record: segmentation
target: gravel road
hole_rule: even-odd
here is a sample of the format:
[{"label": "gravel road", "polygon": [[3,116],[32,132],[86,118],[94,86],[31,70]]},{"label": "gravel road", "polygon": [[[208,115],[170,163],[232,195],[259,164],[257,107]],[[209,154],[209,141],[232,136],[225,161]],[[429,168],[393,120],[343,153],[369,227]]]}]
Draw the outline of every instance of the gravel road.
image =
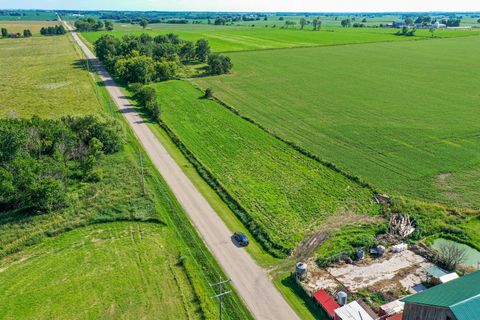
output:
[{"label": "gravel road", "polygon": [[[227,275],[232,280],[232,284],[240,295],[251,312],[256,319],[294,320],[299,318],[275,287],[266,272],[242,249],[235,246],[231,240],[232,233],[197,189],[150,130],[145,122],[132,106],[117,84],[113,80],[94,55],[75,32],[71,32],[73,38],[83,51],[89,60],[92,66],[96,67],[97,72],[117,106],[123,114],[157,169],[167,183],[200,235]],[[67,29],[72,30],[70,26],[66,24]]]}]

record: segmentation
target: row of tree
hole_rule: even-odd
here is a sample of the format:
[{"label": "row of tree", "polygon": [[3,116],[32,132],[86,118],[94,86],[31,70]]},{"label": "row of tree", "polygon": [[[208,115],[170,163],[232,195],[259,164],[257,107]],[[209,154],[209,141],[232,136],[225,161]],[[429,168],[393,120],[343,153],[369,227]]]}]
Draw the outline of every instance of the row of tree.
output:
[{"label": "row of tree", "polygon": [[81,32],[92,31],[96,31],[105,30],[103,29],[110,31],[114,29],[114,25],[113,22],[108,20],[104,21],[100,20],[96,20],[92,18],[88,18],[86,19],[82,19],[76,20],[74,25],[77,30]]},{"label": "row of tree", "polygon": [[27,29],[23,30],[23,33],[9,33],[8,30],[9,29],[3,28],[2,27],[0,31],[2,38],[23,38],[21,37],[27,38],[32,36],[32,33],[30,29]]},{"label": "row of tree", "polygon": [[87,181],[94,181],[100,179],[103,174],[96,168],[97,160],[105,154],[110,154],[120,150],[122,143],[120,127],[113,120],[109,121],[92,116],[75,118],[69,117],[58,120],[49,120],[36,117],[29,119],[6,119],[0,120],[0,213],[12,210],[21,210],[34,214],[51,211],[67,205],[67,190],[80,180]]},{"label": "row of tree", "polygon": [[58,35],[62,35],[66,33],[67,32],[63,25],[58,25],[54,26],[42,27],[40,31],[40,34],[45,36]]},{"label": "row of tree", "polygon": [[194,43],[190,41],[185,41],[181,39],[176,35],[171,33],[166,35],[159,35],[154,38],[147,34],[143,34],[139,36],[131,35],[126,35],[120,39],[110,35],[104,35],[97,40],[94,45],[97,56],[112,74],[128,83],[147,83],[153,81],[162,81],[176,78],[179,71],[183,64],[192,63],[200,63],[207,62],[209,65],[209,71],[213,74],[228,73],[232,66],[231,61],[226,57],[215,55],[212,59],[208,59],[211,51],[209,44],[207,40],[201,39]]}]

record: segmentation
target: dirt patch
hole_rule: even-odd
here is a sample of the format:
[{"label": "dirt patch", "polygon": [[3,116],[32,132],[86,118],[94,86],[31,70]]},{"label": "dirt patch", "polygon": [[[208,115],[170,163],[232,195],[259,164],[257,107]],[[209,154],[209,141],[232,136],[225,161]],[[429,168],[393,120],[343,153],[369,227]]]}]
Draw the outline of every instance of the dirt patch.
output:
[{"label": "dirt patch", "polygon": [[302,283],[305,290],[307,290],[312,295],[320,289],[326,290],[330,292],[335,292],[338,287],[340,287],[340,283],[331,275],[324,269],[319,269],[316,265],[315,260],[310,260],[308,263],[308,269],[309,271],[306,279]]},{"label": "dirt patch", "polygon": [[403,251],[375,261],[371,263],[366,262],[359,265],[347,264],[339,266],[327,268],[327,270],[335,279],[346,287],[352,292],[356,292],[360,289],[375,286],[389,289],[389,286],[395,287],[400,285],[407,290],[414,285],[422,282],[421,276],[427,268],[433,265],[427,262],[424,258],[416,254],[409,250]]},{"label": "dirt patch", "polygon": [[437,182],[442,183],[446,182],[446,181],[451,175],[451,173],[442,173],[437,176]]},{"label": "dirt patch", "polygon": [[40,88],[52,90],[57,89],[70,85],[72,83],[69,81],[62,81],[64,82],[49,83],[43,84],[39,86]]},{"label": "dirt patch", "polygon": [[[379,222],[383,220],[383,218],[379,216],[369,216],[358,214],[351,212],[342,212],[328,217],[322,224],[320,228],[316,230],[316,232],[300,244],[294,251],[290,258],[298,260],[304,259],[308,259],[313,252],[322,245],[324,241],[328,239],[329,234],[334,230],[340,229],[343,225],[355,223],[362,224],[367,224]],[[342,219],[338,218],[341,213]]]},{"label": "dirt patch", "polygon": [[318,231],[305,241],[300,244],[295,250],[291,257],[293,259],[301,260],[309,257],[316,249],[322,245],[324,241],[328,238],[330,232],[324,231]]}]

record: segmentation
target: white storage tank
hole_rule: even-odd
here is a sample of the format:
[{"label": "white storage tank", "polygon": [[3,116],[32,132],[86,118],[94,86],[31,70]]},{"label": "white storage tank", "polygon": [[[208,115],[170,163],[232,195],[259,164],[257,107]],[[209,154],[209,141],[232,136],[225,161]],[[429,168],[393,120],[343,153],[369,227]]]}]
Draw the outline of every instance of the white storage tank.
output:
[{"label": "white storage tank", "polygon": [[337,302],[340,306],[344,306],[347,302],[347,300],[348,294],[343,291],[339,291],[337,294]]},{"label": "white storage tank", "polygon": [[298,262],[296,265],[295,269],[296,277],[299,279],[303,279],[306,277],[308,269],[307,264],[303,262]]}]

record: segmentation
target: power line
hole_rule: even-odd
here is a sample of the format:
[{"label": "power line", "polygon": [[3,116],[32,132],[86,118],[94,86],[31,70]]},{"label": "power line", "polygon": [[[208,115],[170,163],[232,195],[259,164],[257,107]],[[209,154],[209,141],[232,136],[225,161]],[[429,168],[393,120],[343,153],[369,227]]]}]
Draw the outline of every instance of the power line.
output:
[{"label": "power line", "polygon": [[211,287],[218,286],[219,288],[219,292],[218,294],[211,297],[211,298],[215,298],[219,299],[220,320],[224,319],[223,318],[223,313],[222,315],[223,309],[223,305],[222,300],[224,296],[231,293],[232,292],[231,290],[224,292],[223,291],[223,285],[228,283],[231,282],[231,279],[223,280],[222,279],[221,275],[219,278],[220,281],[216,283],[210,284]]}]

